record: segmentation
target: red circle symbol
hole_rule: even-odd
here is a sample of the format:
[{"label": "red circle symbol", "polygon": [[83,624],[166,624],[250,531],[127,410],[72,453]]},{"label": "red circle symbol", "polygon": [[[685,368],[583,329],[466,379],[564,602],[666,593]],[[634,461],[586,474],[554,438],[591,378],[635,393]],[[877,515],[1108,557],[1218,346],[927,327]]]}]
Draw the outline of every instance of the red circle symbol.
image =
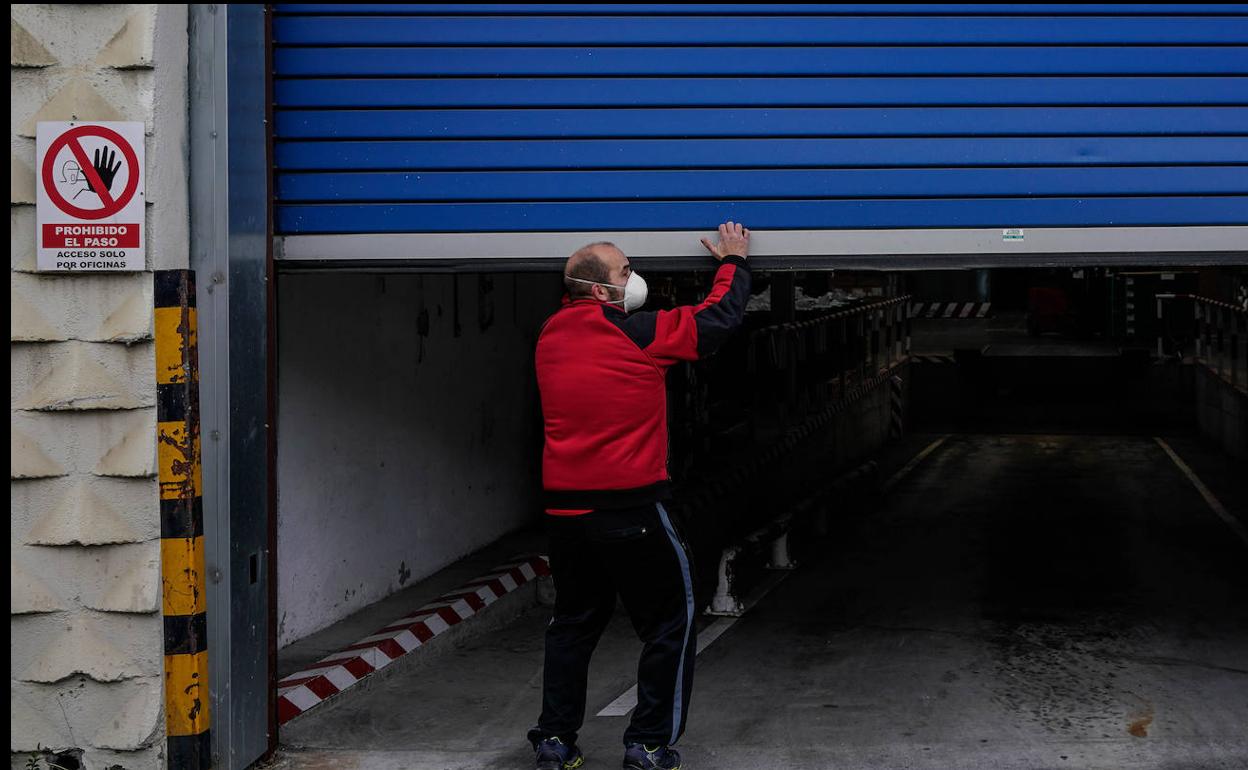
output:
[{"label": "red circle symbol", "polygon": [[[81,219],[92,220],[104,219],[120,212],[133,198],[137,190],[139,179],[139,165],[137,155],[131,146],[119,133],[102,126],[86,125],[73,128],[56,138],[48,148],[41,170],[42,179],[46,193],[55,206],[67,214]],[[53,175],[55,160],[60,151],[68,146],[103,205],[100,209],[85,209],[72,204],[64,198],[56,188]],[[115,144],[120,151],[127,166],[127,183],[125,189],[115,199],[103,183],[81,144],[80,139],[86,136],[99,137]]]}]

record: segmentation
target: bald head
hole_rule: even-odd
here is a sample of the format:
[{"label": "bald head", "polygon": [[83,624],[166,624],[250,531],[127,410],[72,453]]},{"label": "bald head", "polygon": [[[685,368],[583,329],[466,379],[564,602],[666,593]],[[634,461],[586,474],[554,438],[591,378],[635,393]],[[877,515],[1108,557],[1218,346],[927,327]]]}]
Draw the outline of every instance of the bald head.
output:
[{"label": "bald head", "polygon": [[[569,257],[565,266],[565,286],[571,298],[596,298],[604,300],[618,300],[622,290],[608,288],[605,284],[622,287],[627,280],[628,260],[621,250],[612,243],[603,241],[589,244],[580,248]],[[588,281],[595,283],[582,283]]]}]

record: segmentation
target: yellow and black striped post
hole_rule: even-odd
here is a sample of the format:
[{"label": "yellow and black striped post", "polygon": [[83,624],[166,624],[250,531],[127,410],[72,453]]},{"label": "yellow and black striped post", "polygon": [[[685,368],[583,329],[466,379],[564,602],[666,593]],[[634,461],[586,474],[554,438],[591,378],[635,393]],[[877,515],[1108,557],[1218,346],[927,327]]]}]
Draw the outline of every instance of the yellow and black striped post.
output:
[{"label": "yellow and black striped post", "polygon": [[162,605],[164,625],[165,695],[169,769],[197,770],[211,766],[209,695],[199,410],[194,273],[189,270],[166,270],[155,272],[154,315],[157,392],[157,435],[161,521]]}]

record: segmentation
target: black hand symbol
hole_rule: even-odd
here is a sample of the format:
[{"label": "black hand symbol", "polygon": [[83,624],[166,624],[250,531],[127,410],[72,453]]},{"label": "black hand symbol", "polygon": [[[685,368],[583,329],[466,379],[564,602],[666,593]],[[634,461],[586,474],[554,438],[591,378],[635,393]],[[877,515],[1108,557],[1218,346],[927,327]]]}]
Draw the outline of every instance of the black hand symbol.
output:
[{"label": "black hand symbol", "polygon": [[[105,188],[110,191],[117,172],[121,169],[121,162],[116,159],[117,151],[110,152],[107,146],[103,148],[103,157],[101,157],[101,149],[97,148],[94,152],[93,166]],[[88,190],[98,193],[88,178]]]}]

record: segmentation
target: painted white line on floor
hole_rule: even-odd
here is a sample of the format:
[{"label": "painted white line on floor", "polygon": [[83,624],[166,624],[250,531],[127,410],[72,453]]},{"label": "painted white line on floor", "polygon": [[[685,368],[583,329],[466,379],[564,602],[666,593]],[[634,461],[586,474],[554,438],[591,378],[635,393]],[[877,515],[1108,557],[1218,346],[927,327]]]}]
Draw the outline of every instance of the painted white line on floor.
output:
[{"label": "painted white line on floor", "polygon": [[[635,684],[596,714],[600,717],[612,717],[625,716],[635,708],[637,701],[637,688]],[[902,479],[950,437],[946,434],[933,441],[884,483],[883,490],[886,492]],[[723,617],[712,623],[700,632],[697,653],[699,654],[737,622],[739,618]],[[744,602],[746,613],[771,590],[788,576],[789,572],[777,572],[771,574]]]},{"label": "painted white line on floor", "polygon": [[633,685],[624,693],[601,710],[596,716],[601,717],[614,717],[625,716],[635,708],[637,701],[637,686]]},{"label": "painted white line on floor", "polygon": [[[719,638],[741,618],[737,617],[720,617],[699,632],[696,654],[700,654]],[[637,686],[635,684],[596,714],[600,717],[616,717],[628,715],[637,705]],[[744,608],[747,613],[764,597],[792,573],[788,571],[776,571],[768,574],[761,583],[744,601]]]},{"label": "painted white line on floor", "polygon": [[1169,456],[1174,463],[1187,477],[1206,501],[1209,506],[1236,534],[1248,547],[1248,531],[1241,522],[1229,513],[1218,499],[1196,475],[1192,470],[1161,437],[1153,438]]},{"label": "painted white line on floor", "polygon": [[[635,708],[637,701],[637,688],[635,684],[596,714],[600,717],[613,717],[626,716]],[[887,492],[950,437],[946,434],[932,442],[885,482],[883,489]],[[741,618],[733,617],[721,617],[700,632],[697,653],[700,654]],[[745,609],[747,613],[770,591],[787,577],[790,573],[786,571],[771,573],[744,602]]]},{"label": "painted white line on floor", "polygon": [[887,493],[895,485],[941,445],[950,436],[944,435],[932,442],[886,481],[883,486],[883,492]]}]

